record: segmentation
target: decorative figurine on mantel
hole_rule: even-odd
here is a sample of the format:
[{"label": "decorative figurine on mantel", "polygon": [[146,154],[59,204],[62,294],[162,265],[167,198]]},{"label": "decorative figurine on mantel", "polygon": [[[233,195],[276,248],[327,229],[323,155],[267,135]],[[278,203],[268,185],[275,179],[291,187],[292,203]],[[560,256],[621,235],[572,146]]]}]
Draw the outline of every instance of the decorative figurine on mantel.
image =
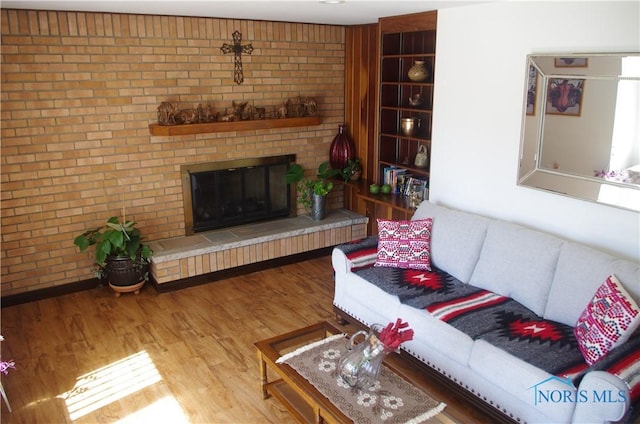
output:
[{"label": "decorative figurine on mantel", "polygon": [[197,108],[189,108],[181,109],[177,102],[161,102],[157,113],[158,125],[173,125],[220,122],[242,121],[268,119],[291,118],[318,116],[318,104],[316,98],[298,96],[287,100],[278,106],[255,106],[247,101],[232,101],[232,107],[225,108],[223,113],[217,112],[211,104],[199,104]]},{"label": "decorative figurine on mantel", "polygon": [[157,117],[159,124],[164,125],[177,125],[176,118],[179,111],[178,105],[175,103],[166,102],[162,102],[158,108]]},{"label": "decorative figurine on mantel", "polygon": [[215,112],[213,107],[209,103],[204,107],[201,103],[197,108],[198,114],[198,122],[214,122],[218,120],[219,113]]}]

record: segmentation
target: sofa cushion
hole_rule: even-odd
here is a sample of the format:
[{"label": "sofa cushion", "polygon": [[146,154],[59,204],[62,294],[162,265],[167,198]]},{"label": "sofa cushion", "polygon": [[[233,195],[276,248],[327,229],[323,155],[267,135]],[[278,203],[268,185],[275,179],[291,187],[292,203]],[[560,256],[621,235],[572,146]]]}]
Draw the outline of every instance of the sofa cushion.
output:
[{"label": "sofa cushion", "polygon": [[586,246],[568,242],[562,246],[544,314],[545,318],[573,326],[592,297],[597,289],[610,274],[615,274],[618,279],[627,290],[636,303],[640,303],[640,264],[615,258],[609,255]]},{"label": "sofa cushion", "polygon": [[409,323],[410,327],[414,330],[414,339],[406,344],[407,346],[419,344],[428,348],[419,350],[422,355],[429,360],[431,351],[445,352],[449,359],[463,365],[467,365],[473,344],[473,340],[469,336],[432,316],[426,310],[415,308],[404,304],[400,306],[399,316]]},{"label": "sofa cushion", "polygon": [[[384,324],[399,317],[398,310],[400,306],[400,302],[397,296],[389,294],[360,277],[355,273],[348,273],[342,277],[344,289],[340,294],[340,298],[334,298],[334,303],[341,308],[360,321],[368,325],[375,323],[379,323]],[[345,299],[349,299],[348,306],[345,303]]]},{"label": "sofa cushion", "polygon": [[378,231],[377,257],[374,267],[387,267],[408,269],[431,270],[430,257],[430,242],[432,223],[432,219],[428,218],[423,220],[415,220],[407,221],[403,220],[397,221],[381,219],[377,219]]},{"label": "sofa cushion", "polygon": [[431,263],[437,267],[444,270],[462,282],[468,283],[478,260],[490,219],[473,214],[450,209],[446,207],[434,204],[428,201],[424,201],[420,205],[411,219],[424,219],[429,217],[433,218],[431,238]]},{"label": "sofa cushion", "polygon": [[476,340],[473,345],[469,361],[470,368],[476,373],[485,378],[487,382],[494,384],[526,404],[538,410],[544,409],[546,420],[542,422],[567,423],[571,422],[571,416],[573,412],[573,407],[566,407],[573,404],[569,402],[549,402],[541,403],[538,390],[561,393],[570,392],[575,399],[576,388],[569,381],[552,375],[533,365],[521,360],[501,349],[484,340]]},{"label": "sofa cushion", "polygon": [[471,286],[461,283],[449,274],[434,267],[431,271],[383,267],[373,267],[357,270],[355,274],[385,292],[398,298],[401,303],[410,305],[421,309],[430,302],[438,301],[444,298],[452,291],[454,286],[461,286],[468,290]]},{"label": "sofa cushion", "polygon": [[549,291],[553,278],[560,249],[563,243],[561,239],[514,224],[502,221],[492,221],[488,228],[487,235],[478,262],[469,282],[471,284],[511,298],[521,303],[538,315],[542,315],[546,305]]},{"label": "sofa cushion", "polygon": [[556,375],[568,374],[577,369],[583,369],[587,367],[581,354],[571,326],[545,319],[530,312],[516,302],[504,305],[503,310],[496,312],[494,318],[496,322],[495,329],[484,333],[477,338],[488,342],[492,345],[548,373]]},{"label": "sofa cushion", "polygon": [[574,331],[581,352],[587,362],[593,364],[609,353],[612,349],[624,343],[640,325],[640,311],[637,304],[633,300],[615,276],[611,275],[604,281],[582,313],[577,322]]},{"label": "sofa cushion", "polygon": [[586,368],[571,326],[547,320],[535,314],[521,304],[512,299],[482,289],[468,290],[475,286],[467,284],[458,284],[451,287],[446,294],[433,294],[442,301],[429,304],[426,309],[433,317],[447,323],[466,334],[473,339],[483,339],[521,359],[551,373],[565,372],[581,365]]}]

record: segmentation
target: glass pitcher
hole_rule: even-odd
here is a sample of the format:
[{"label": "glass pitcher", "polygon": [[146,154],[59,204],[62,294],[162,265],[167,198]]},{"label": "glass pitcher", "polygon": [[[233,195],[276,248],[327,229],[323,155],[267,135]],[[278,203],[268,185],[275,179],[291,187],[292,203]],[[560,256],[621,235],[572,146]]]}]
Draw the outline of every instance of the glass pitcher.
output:
[{"label": "glass pitcher", "polygon": [[[350,339],[350,349],[341,360],[338,366],[338,370],[343,381],[351,387],[362,389],[368,389],[374,385],[378,379],[380,368],[385,357],[394,350],[384,345],[377,336],[384,327],[379,324],[372,324],[369,332],[362,330],[353,334]],[[366,337],[361,343],[356,344],[356,339],[360,336]]]}]

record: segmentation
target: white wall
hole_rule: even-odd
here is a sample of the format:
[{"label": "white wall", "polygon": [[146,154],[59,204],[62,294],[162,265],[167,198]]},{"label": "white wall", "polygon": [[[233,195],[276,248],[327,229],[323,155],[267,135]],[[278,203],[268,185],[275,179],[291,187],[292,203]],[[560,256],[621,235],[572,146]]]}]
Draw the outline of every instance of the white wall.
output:
[{"label": "white wall", "polygon": [[640,5],[637,1],[623,2],[517,2],[490,3],[439,10],[438,28],[430,199],[437,203],[519,223],[589,245],[629,259],[640,260],[640,214],[523,187],[516,186],[525,79],[526,54],[547,53],[619,52],[640,50]]}]

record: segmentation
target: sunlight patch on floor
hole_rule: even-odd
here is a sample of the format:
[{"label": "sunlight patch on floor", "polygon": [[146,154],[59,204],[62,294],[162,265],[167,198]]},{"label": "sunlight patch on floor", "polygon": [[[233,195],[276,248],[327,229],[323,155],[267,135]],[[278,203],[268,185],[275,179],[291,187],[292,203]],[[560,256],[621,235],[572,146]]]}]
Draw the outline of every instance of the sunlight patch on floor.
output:
[{"label": "sunlight patch on floor", "polygon": [[167,396],[140,410],[134,413],[130,414],[127,417],[115,422],[118,424],[130,424],[158,422],[169,422],[173,424],[188,424],[189,420],[176,399],[170,396]]},{"label": "sunlight patch on floor", "polygon": [[143,351],[79,377],[73,389],[58,396],[65,400],[71,421],[75,420],[153,384],[161,381],[161,376],[147,353]]}]

